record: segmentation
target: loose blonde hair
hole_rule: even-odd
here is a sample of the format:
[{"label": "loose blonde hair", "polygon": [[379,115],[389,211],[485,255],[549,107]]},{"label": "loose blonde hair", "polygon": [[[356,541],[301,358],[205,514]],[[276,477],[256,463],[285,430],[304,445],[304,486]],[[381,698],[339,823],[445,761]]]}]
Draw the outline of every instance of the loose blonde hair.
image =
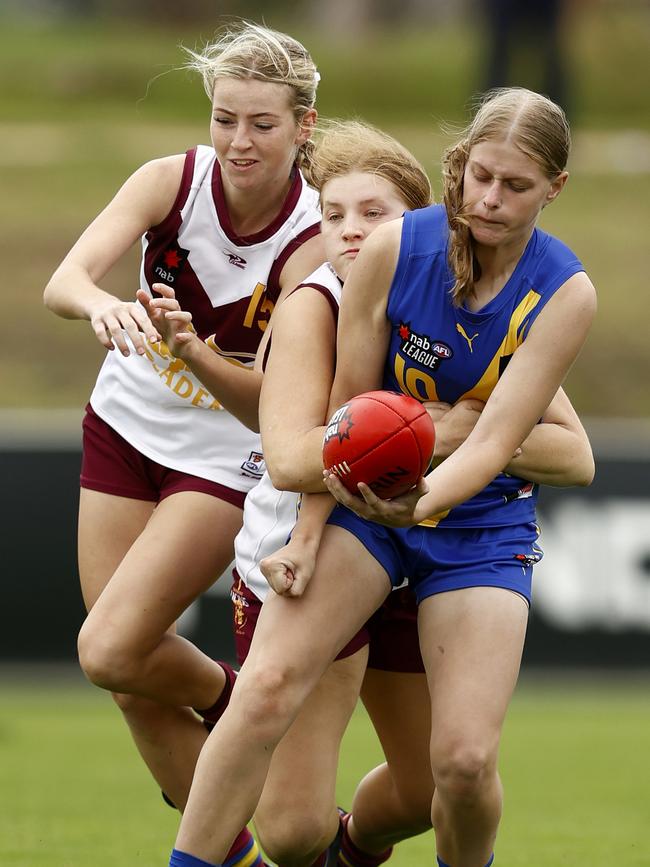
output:
[{"label": "loose blonde hair", "polygon": [[[284,33],[246,21],[225,27],[217,34],[217,38],[199,51],[184,48],[189,58],[185,66],[201,75],[208,98],[212,100],[215,83],[218,78],[229,77],[260,80],[267,82],[286,85],[290,91],[290,104],[296,123],[300,124],[306,112],[314,107],[317,87],[320,77],[315,64],[305,47],[298,41]],[[307,156],[311,149],[310,142],[306,142],[299,151],[299,157]]]},{"label": "loose blonde hair", "polygon": [[356,120],[348,121],[331,120],[320,124],[316,133],[309,165],[305,172],[308,181],[319,191],[332,178],[355,171],[375,174],[392,183],[399,192],[410,210],[425,207],[431,203],[432,197],[430,182],[422,166],[409,151],[390,135],[368,124]]},{"label": "loose blonde hair", "polygon": [[479,277],[472,238],[467,218],[463,214],[463,189],[464,173],[472,146],[484,141],[507,139],[535,162],[549,179],[554,179],[565,169],[571,145],[570,130],[564,111],[547,97],[524,88],[503,88],[490,91],[481,100],[472,120],[455,143],[444,152],[442,162],[443,184],[443,198],[450,226],[449,249],[449,262],[456,281],[451,291],[454,304],[460,305],[472,294],[475,282]]}]

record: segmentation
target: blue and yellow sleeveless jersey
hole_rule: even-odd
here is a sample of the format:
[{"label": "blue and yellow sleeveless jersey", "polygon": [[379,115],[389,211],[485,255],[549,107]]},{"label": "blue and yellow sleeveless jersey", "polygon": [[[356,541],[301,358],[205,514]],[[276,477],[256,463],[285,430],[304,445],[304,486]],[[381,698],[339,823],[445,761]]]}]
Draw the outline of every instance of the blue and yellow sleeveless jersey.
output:
[{"label": "blue and yellow sleeveless jersey", "polygon": [[[579,260],[563,243],[536,228],[512,275],[500,293],[478,312],[452,305],[450,293],[454,281],[448,265],[448,226],[445,209],[441,204],[404,214],[398,263],[388,298],[387,315],[392,327],[383,383],[383,388],[404,392],[420,400],[439,400],[453,404],[464,398],[487,400],[516,348],[522,343],[536,318],[557,289],[575,273],[584,270]],[[424,523],[434,526],[503,526],[534,520],[538,485],[501,473],[494,481],[469,501]]]}]

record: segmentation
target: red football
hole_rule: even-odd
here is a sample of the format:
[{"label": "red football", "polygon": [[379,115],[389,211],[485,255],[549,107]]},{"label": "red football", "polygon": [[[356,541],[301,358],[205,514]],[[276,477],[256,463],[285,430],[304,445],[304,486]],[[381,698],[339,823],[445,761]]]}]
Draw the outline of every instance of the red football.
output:
[{"label": "red football", "polygon": [[380,498],[387,499],[398,496],[409,490],[425,472],[431,459],[435,442],[434,425],[426,410],[420,402],[402,393],[387,391],[372,391],[354,397],[335,411],[328,423],[323,442],[323,466],[335,472],[349,491],[358,495],[357,482],[365,482]]}]

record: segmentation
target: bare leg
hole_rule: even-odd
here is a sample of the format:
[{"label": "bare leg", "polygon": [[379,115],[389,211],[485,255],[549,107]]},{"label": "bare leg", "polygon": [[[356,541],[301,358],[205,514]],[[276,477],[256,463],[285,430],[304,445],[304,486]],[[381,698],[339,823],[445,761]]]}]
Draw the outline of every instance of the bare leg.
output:
[{"label": "bare leg", "polygon": [[160,788],[181,811],[185,808],[197,759],[208,734],[198,717],[188,708],[177,708],[128,694],[114,694],[113,697],[121,711],[128,726],[138,751]]},{"label": "bare leg", "polygon": [[308,867],[329,845],[337,834],[339,822],[335,796],[336,777],[341,740],[357,701],[367,659],[367,646],[350,656],[332,663],[307,699],[293,723],[278,745],[273,755],[264,789],[255,814],[255,824],[262,846],[272,861],[286,867]]},{"label": "bare leg", "polygon": [[435,786],[432,808],[432,818],[439,854],[442,860],[457,867],[484,867],[492,853],[502,807],[502,789],[497,770],[498,749],[502,725],[518,674],[528,615],[527,605],[519,595],[499,588],[476,587],[435,595],[424,600],[419,609],[420,642],[428,678],[432,712],[431,761]]},{"label": "bare leg", "polygon": [[222,668],[173,631],[173,623],[189,604],[215,581],[232,558],[232,541],[241,523],[241,510],[208,495],[186,492],[167,498],[154,510],[152,503],[110,496],[82,488],[79,527],[79,560],[83,595],[90,613],[80,633],[79,646],[81,665],[90,680],[112,691],[126,718],[138,748],[157,781],[181,809],[185,804],[197,756],[207,735],[200,721],[186,706],[208,707],[216,700],[226,680]]},{"label": "bare leg", "polygon": [[367,669],[361,695],[381,743],[387,761],[370,771],[359,784],[355,793],[347,829],[353,843],[363,851],[373,854],[380,854],[397,842],[430,829],[431,802],[433,795],[433,781],[428,757],[431,730],[429,694],[425,674],[389,672],[376,669]]},{"label": "bare leg", "polygon": [[[315,574],[301,598],[271,596],[263,606],[248,657],[237,680],[230,705],[208,739],[199,759],[188,803],[175,848],[215,863],[222,861],[235,834],[252,816],[260,799],[274,750],[335,655],[381,603],[390,589],[386,573],[355,537],[339,527],[325,527]],[[354,581],[348,573],[349,564],[354,564]]]}]

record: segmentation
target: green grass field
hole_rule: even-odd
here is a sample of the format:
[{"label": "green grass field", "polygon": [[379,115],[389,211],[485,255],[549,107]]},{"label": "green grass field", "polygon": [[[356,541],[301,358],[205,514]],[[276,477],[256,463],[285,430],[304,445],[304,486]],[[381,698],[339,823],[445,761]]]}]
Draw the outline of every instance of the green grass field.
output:
[{"label": "green grass field", "polygon": [[[650,800],[647,793],[650,777],[650,681],[642,679],[601,680],[579,675],[564,681],[523,677],[512,704],[504,734],[500,763],[507,799],[496,852],[498,867],[647,867],[650,863]],[[3,675],[0,708],[0,766],[2,770],[3,808],[0,812],[0,863],[5,867],[112,867],[117,864],[156,867],[166,864],[177,826],[177,815],[163,804],[155,786],[148,776],[111,701],[73,674],[63,677],[42,671],[20,679]],[[342,806],[350,803],[355,781],[380,759],[380,749],[361,707],[353,717],[342,751],[338,797]],[[433,863],[434,838],[432,832],[398,846],[390,863],[396,867],[426,867]]]}]

